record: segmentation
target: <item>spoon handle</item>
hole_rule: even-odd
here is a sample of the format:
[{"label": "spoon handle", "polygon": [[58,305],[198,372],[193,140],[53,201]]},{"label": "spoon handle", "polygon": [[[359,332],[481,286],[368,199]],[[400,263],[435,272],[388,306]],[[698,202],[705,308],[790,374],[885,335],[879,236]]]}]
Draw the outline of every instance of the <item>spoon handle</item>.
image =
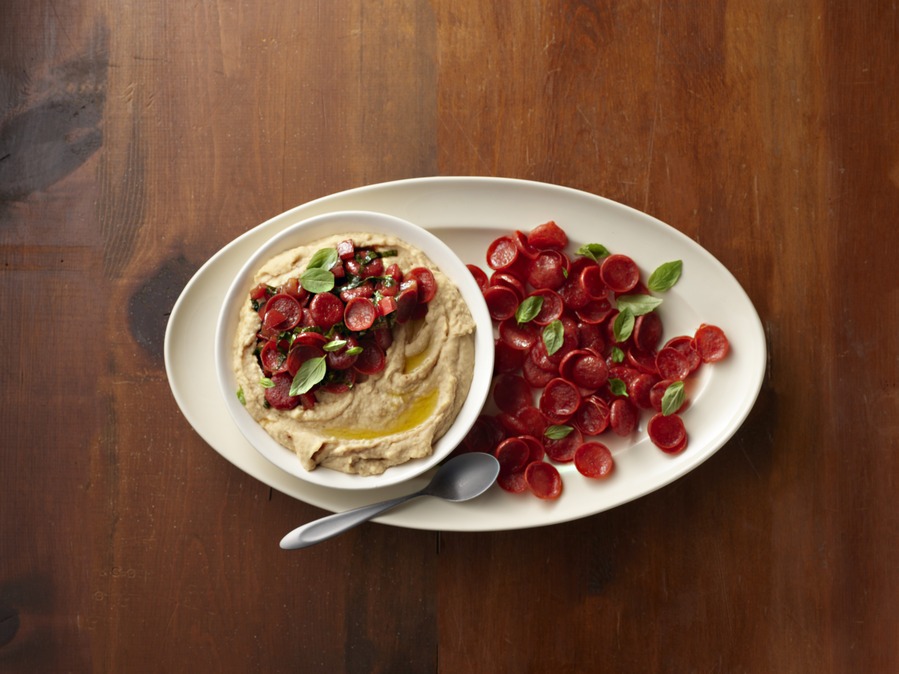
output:
[{"label": "spoon handle", "polygon": [[416,497],[423,495],[421,491],[389,500],[330,515],[308,523],[297,528],[289,533],[281,540],[280,545],[281,549],[290,550],[299,549],[311,546],[331,538],[367,521],[380,514]]}]

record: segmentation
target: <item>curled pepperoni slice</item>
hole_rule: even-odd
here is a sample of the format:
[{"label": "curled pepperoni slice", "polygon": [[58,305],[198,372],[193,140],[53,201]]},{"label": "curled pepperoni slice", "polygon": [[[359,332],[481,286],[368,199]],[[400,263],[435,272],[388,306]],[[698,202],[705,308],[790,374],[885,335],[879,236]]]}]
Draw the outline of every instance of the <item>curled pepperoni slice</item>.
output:
[{"label": "curled pepperoni slice", "polygon": [[614,460],[610,450],[604,444],[597,442],[589,442],[581,445],[574,454],[574,464],[579,473],[587,477],[598,479],[607,478],[614,470]]},{"label": "curled pepperoni slice", "polygon": [[576,325],[576,331],[578,339],[578,348],[589,349],[599,354],[603,353],[605,349],[605,342],[601,330],[597,324],[580,321]]},{"label": "curled pepperoni slice", "polygon": [[378,316],[378,311],[373,303],[368,299],[364,297],[357,297],[352,299],[345,305],[343,319],[345,324],[348,329],[356,332],[360,332],[371,328]]},{"label": "curled pepperoni slice", "polygon": [[353,299],[359,297],[370,298],[374,296],[375,288],[370,284],[367,283],[356,287],[340,290],[340,298],[343,302],[347,303]]},{"label": "curled pepperoni slice", "polygon": [[558,291],[564,303],[565,307],[571,310],[575,310],[585,307],[591,300],[578,281],[570,276]]},{"label": "curled pepperoni slice", "polygon": [[681,335],[672,338],[666,342],[663,348],[669,347],[677,350],[686,358],[690,372],[695,371],[702,362],[694,344],[694,340],[690,337],[685,335]]},{"label": "curled pepperoni slice", "polygon": [[645,374],[654,375],[658,375],[658,371],[656,363],[656,356],[655,352],[643,352],[635,347],[628,349],[626,357],[628,364],[635,369]]},{"label": "curled pepperoni slice", "polygon": [[532,319],[533,323],[539,326],[545,326],[557,319],[561,316],[564,308],[563,299],[557,292],[547,289],[533,291],[530,296],[538,296],[542,298],[541,308],[537,315]]},{"label": "curled pepperoni slice", "polygon": [[494,453],[500,465],[500,474],[507,474],[520,471],[527,465],[530,455],[530,447],[526,442],[518,437],[510,437],[500,442]]},{"label": "curled pepperoni slice", "polygon": [[490,278],[489,285],[500,285],[508,287],[516,293],[519,302],[523,299],[526,293],[526,289],[524,284],[518,277],[511,273],[504,271],[498,271],[493,273]]},{"label": "curled pepperoni slice", "polygon": [[595,325],[601,323],[612,314],[613,308],[608,299],[589,300],[584,306],[575,310],[575,314],[581,322]]},{"label": "curled pepperoni slice", "polygon": [[545,289],[558,290],[565,283],[568,261],[564,254],[554,250],[543,250],[529,263],[527,280],[530,285],[536,289]]},{"label": "curled pepperoni slice", "polygon": [[523,469],[518,471],[506,474],[500,473],[497,478],[497,484],[504,490],[511,493],[522,493],[528,490],[528,486]]},{"label": "curled pepperoni slice", "polygon": [[479,266],[472,264],[466,264],[467,267],[474,278],[478,286],[482,292],[488,287],[489,283],[487,275]]},{"label": "curled pepperoni slice", "polygon": [[292,385],[293,376],[286,372],[279,372],[271,376],[274,386],[265,389],[264,395],[266,400],[271,407],[280,410],[287,410],[295,408],[300,402],[300,397],[296,396],[290,396],[289,392]]},{"label": "curled pepperoni slice", "polygon": [[547,500],[553,500],[557,499],[561,496],[563,488],[561,476],[556,468],[550,464],[545,462],[532,462],[525,470],[525,480],[532,493],[539,498]]},{"label": "curled pepperoni slice", "polygon": [[585,397],[570,421],[583,435],[592,436],[599,435],[607,429],[609,424],[610,409],[608,403],[596,395]]},{"label": "curled pepperoni slice", "polygon": [[561,249],[568,245],[568,238],[564,230],[553,221],[549,221],[533,228],[527,236],[527,242],[536,249]]},{"label": "curled pepperoni slice", "polygon": [[506,374],[498,378],[493,389],[493,397],[497,407],[502,411],[514,415],[518,410],[533,404],[531,388],[524,378],[518,375]]},{"label": "curled pepperoni slice", "polygon": [[343,319],[344,306],[340,299],[331,293],[321,293],[315,295],[310,302],[309,307],[312,318],[317,326],[327,329],[331,327]]},{"label": "curled pepperoni slice", "polygon": [[527,351],[518,349],[511,346],[500,338],[495,341],[494,362],[494,372],[499,373],[508,373],[517,371],[522,365],[528,353]]},{"label": "curled pepperoni slice", "polygon": [[680,351],[672,347],[665,347],[656,355],[656,366],[659,374],[663,379],[684,380],[690,373],[690,364],[686,356]]},{"label": "curled pepperoni slice", "polygon": [[596,390],[608,381],[609,371],[604,359],[592,351],[579,349],[570,351],[562,360],[560,364],[560,375],[583,389]]},{"label": "curled pepperoni slice", "polygon": [[540,337],[539,327],[532,322],[520,324],[513,317],[500,322],[498,330],[500,339],[513,348],[521,350],[527,350],[531,348]]},{"label": "curled pepperoni slice", "polygon": [[619,398],[612,402],[610,408],[610,428],[618,435],[624,437],[628,436],[635,430],[638,418],[638,412],[634,405],[627,399],[623,398]]},{"label": "curled pepperoni slice", "polygon": [[289,330],[295,327],[300,321],[302,314],[302,308],[296,297],[286,293],[280,293],[271,297],[267,302],[265,306],[266,318],[269,312],[276,311],[280,313],[283,317],[282,321],[269,327],[276,327],[281,331]]},{"label": "curled pepperoni slice", "polygon": [[527,259],[532,259],[537,256],[538,251],[529,243],[527,235],[519,230],[514,231],[514,238],[519,248],[520,253]]},{"label": "curled pepperoni slice", "polygon": [[528,445],[530,451],[528,459],[528,463],[535,461],[543,461],[545,454],[545,450],[543,444],[535,436],[527,435],[517,436]]},{"label": "curled pepperoni slice", "polygon": [[693,344],[703,363],[711,363],[719,361],[726,357],[730,349],[729,341],[722,329],[716,326],[707,324],[702,324],[697,330],[693,339]]},{"label": "curled pepperoni slice", "polygon": [[584,291],[586,295],[592,299],[603,299],[607,297],[609,290],[602,278],[601,269],[597,264],[593,264],[582,269],[577,280],[580,286]]},{"label": "curled pepperoni slice", "polygon": [[378,257],[371,260],[362,267],[361,272],[361,276],[364,278],[376,277],[384,275],[384,264],[382,258]]},{"label": "curled pepperoni slice", "polygon": [[573,461],[576,450],[583,442],[583,437],[581,432],[575,426],[566,436],[559,438],[551,438],[544,436],[543,443],[547,457],[558,463],[568,463]]},{"label": "curled pepperoni slice", "polygon": [[566,422],[576,411],[581,401],[581,395],[576,385],[560,377],[558,377],[549,381],[544,388],[539,401],[539,408],[550,422],[561,424]]},{"label": "curled pepperoni slice", "polygon": [[553,370],[545,370],[535,363],[534,359],[530,357],[525,357],[521,366],[521,370],[525,380],[532,388],[541,388],[545,387],[547,383],[557,376],[557,371]]},{"label": "curled pepperoni slice", "polygon": [[484,298],[491,316],[495,321],[502,321],[514,316],[519,304],[518,298],[515,292],[511,288],[504,286],[490,286],[483,293]]},{"label": "curled pepperoni slice", "polygon": [[653,385],[657,382],[657,378],[644,373],[640,373],[631,379],[627,385],[628,394],[632,402],[639,408],[648,410],[652,408],[651,397],[651,392]]},{"label": "curled pepperoni slice", "polygon": [[406,323],[413,318],[419,305],[418,299],[419,294],[417,281],[403,281],[403,286],[398,294],[396,298],[397,308],[395,314],[395,321],[400,324]]},{"label": "curled pepperoni slice", "polygon": [[602,280],[608,288],[617,293],[625,293],[634,289],[639,281],[640,274],[639,269],[633,259],[628,256],[620,254],[611,254],[603,260],[600,267]]},{"label": "curled pepperoni slice", "polygon": [[320,346],[295,342],[292,346],[288,354],[286,364],[287,370],[291,376],[295,376],[303,363],[314,358],[322,357],[326,354]]},{"label": "curled pepperoni slice", "polygon": [[682,419],[675,414],[667,415],[660,413],[656,413],[650,420],[647,426],[647,430],[650,440],[658,447],[664,451],[670,451],[684,444],[686,436],[686,431]]},{"label": "curled pepperoni slice", "polygon": [[406,277],[416,280],[418,284],[418,298],[419,302],[426,303],[430,302],[436,295],[438,288],[437,282],[432,271],[425,267],[415,267],[407,272]]},{"label": "curled pepperoni slice", "polygon": [[287,355],[278,349],[278,344],[276,340],[268,340],[260,351],[259,358],[264,371],[267,374],[279,372],[286,368]]},{"label": "curled pepperoni slice", "polygon": [[495,270],[507,269],[513,266],[519,257],[519,248],[517,243],[512,237],[506,236],[502,236],[493,241],[488,247],[486,259],[489,267]]},{"label": "curled pepperoni slice", "polygon": [[464,449],[467,451],[488,453],[492,454],[498,444],[503,439],[504,431],[494,417],[482,414],[477,418],[469,431],[463,440]]},{"label": "curled pepperoni slice", "polygon": [[662,323],[660,317],[654,311],[646,314],[636,317],[633,330],[633,337],[634,345],[643,352],[651,352],[655,350],[659,343],[662,335]]},{"label": "curled pepperoni slice", "polygon": [[514,414],[502,413],[497,417],[500,423],[509,435],[532,435],[536,437],[542,436],[547,425],[547,420],[541,411],[531,405],[526,405],[519,409]]},{"label": "curled pepperoni slice", "polygon": [[350,349],[359,345],[357,340],[353,337],[348,337],[346,345],[335,351],[330,351],[326,353],[326,359],[328,368],[335,370],[348,370],[353,367],[358,357],[358,353],[349,353]]},{"label": "curled pepperoni slice", "polygon": [[362,352],[358,354],[357,359],[353,366],[355,370],[361,374],[370,375],[377,374],[384,370],[386,363],[386,354],[374,340],[365,340]]}]

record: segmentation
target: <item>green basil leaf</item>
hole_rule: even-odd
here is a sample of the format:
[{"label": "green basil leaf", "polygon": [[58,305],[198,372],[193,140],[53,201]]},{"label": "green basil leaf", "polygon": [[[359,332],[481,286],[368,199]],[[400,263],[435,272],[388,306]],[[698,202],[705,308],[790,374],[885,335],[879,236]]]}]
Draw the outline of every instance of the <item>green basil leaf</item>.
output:
[{"label": "green basil leaf", "polygon": [[330,271],[320,268],[307,269],[300,277],[300,282],[303,288],[312,293],[317,294],[328,292],[334,288],[335,282],[334,275]]},{"label": "green basil leaf", "polygon": [[312,255],[306,269],[319,269],[330,270],[337,262],[339,258],[336,248],[325,248],[317,251]]},{"label": "green basil leaf", "polygon": [[683,404],[685,399],[685,389],[683,381],[675,381],[667,387],[661,401],[662,414],[666,416],[677,412]]},{"label": "green basil leaf", "polygon": [[520,324],[526,323],[530,321],[539,314],[543,303],[543,297],[539,295],[532,295],[523,300],[516,311],[515,315],[516,321]]},{"label": "green basil leaf", "polygon": [[552,355],[560,349],[564,342],[564,327],[560,319],[556,319],[544,327],[542,338],[548,355]]},{"label": "green basil leaf", "polygon": [[622,311],[626,308],[630,310],[634,317],[649,313],[659,306],[663,300],[649,295],[637,294],[633,295],[624,295],[617,298],[617,310]]},{"label": "green basil leaf", "polygon": [[551,425],[545,430],[544,435],[548,438],[554,440],[562,439],[568,436],[573,431],[573,427],[565,425]]},{"label": "green basil leaf", "polygon": [[619,363],[624,362],[625,358],[624,352],[618,346],[613,346],[611,350],[611,358],[613,362]]},{"label": "green basil leaf", "polygon": [[335,339],[325,344],[322,348],[326,352],[333,352],[338,351],[342,348],[348,344],[347,340],[343,339]]},{"label": "green basil leaf", "polygon": [[237,391],[236,394],[238,399],[241,404],[245,406],[246,404],[246,400],[244,392],[241,386]]},{"label": "green basil leaf", "polygon": [[610,255],[611,253],[606,247],[601,244],[595,243],[589,243],[581,246],[576,252],[579,255],[585,256],[595,261],[599,260]]},{"label": "green basil leaf", "polygon": [[610,378],[608,382],[611,391],[614,395],[628,397],[627,389],[626,385],[624,381],[618,378]]},{"label": "green basil leaf", "polygon": [[354,346],[356,347],[351,347],[347,349],[346,354],[351,356],[360,354],[364,351],[362,346]]},{"label": "green basil leaf", "polygon": [[634,326],[635,319],[633,314],[629,308],[625,307],[616,317],[613,323],[613,334],[615,341],[620,343],[626,341],[632,333]]},{"label": "green basil leaf", "polygon": [[679,279],[681,275],[683,266],[681,259],[664,263],[661,265],[649,276],[647,284],[649,289],[655,292],[663,292],[669,290]]},{"label": "green basil leaf", "polygon": [[260,385],[264,388],[272,388],[276,385],[271,379],[263,376],[260,380]]},{"label": "green basil leaf", "polygon": [[325,357],[321,356],[322,357],[312,358],[303,362],[292,382],[289,394],[291,396],[301,395],[307,392],[324,379],[327,369]]}]

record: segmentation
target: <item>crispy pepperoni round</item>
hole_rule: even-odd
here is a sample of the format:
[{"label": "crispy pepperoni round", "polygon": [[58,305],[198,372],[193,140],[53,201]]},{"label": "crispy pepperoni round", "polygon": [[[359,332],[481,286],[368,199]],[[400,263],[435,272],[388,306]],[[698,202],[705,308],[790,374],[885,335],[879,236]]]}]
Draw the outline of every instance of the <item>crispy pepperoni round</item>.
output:
[{"label": "crispy pepperoni round", "polygon": [[271,297],[266,303],[265,307],[266,317],[270,311],[275,310],[279,312],[283,317],[282,321],[271,327],[276,327],[281,331],[291,330],[298,325],[302,316],[302,308],[297,298],[292,295],[285,293],[280,293]]},{"label": "crispy pepperoni round", "polygon": [[409,270],[406,274],[406,278],[411,278],[417,281],[418,287],[418,298],[419,302],[426,303],[430,302],[436,295],[438,288],[437,282],[432,271],[425,267],[416,267]]},{"label": "crispy pepperoni round", "polygon": [[525,470],[518,471],[506,474],[500,473],[497,478],[497,484],[504,490],[511,493],[522,493],[528,490],[528,484],[525,478]]},{"label": "crispy pepperoni round", "polygon": [[358,356],[353,366],[359,374],[372,375],[377,374],[384,370],[386,363],[386,355],[383,349],[372,339],[366,339],[363,345],[363,350]]},{"label": "crispy pepperoni round", "polygon": [[578,283],[583,289],[586,295],[592,299],[603,299],[607,297],[609,290],[602,279],[601,269],[599,265],[593,264],[582,269],[578,278]]},{"label": "crispy pepperoni round", "polygon": [[506,271],[498,271],[490,276],[489,286],[506,286],[513,290],[516,294],[519,302],[525,297],[526,291],[524,283],[515,275]]},{"label": "crispy pepperoni round", "polygon": [[547,289],[533,291],[529,296],[538,296],[542,298],[541,309],[532,320],[537,326],[545,326],[557,319],[561,317],[564,307],[563,301],[561,297],[557,292]]},{"label": "crispy pepperoni round", "polygon": [[595,299],[590,301],[582,307],[575,310],[575,314],[580,321],[584,323],[598,325],[607,319],[613,313],[613,308],[608,299]]},{"label": "crispy pepperoni round", "polygon": [[561,424],[568,420],[576,411],[581,401],[581,397],[577,386],[563,378],[557,377],[548,382],[544,388],[539,400],[539,409],[551,422]]},{"label": "crispy pepperoni round", "polygon": [[696,350],[693,338],[685,335],[681,335],[672,338],[666,342],[663,348],[672,348],[680,352],[686,358],[690,372],[695,371],[702,362],[700,356]]},{"label": "crispy pepperoni round", "polygon": [[514,372],[520,368],[528,354],[527,351],[518,349],[511,346],[500,338],[495,341],[494,354],[494,373],[507,373]]},{"label": "crispy pepperoni round", "polygon": [[561,495],[563,488],[561,477],[557,469],[549,463],[543,462],[532,462],[525,470],[525,479],[528,486],[534,495],[541,499],[550,500],[558,499]]},{"label": "crispy pepperoni round", "polygon": [[530,449],[529,445],[518,437],[510,437],[501,441],[494,452],[494,455],[497,459],[500,465],[500,472],[507,474],[521,470],[527,465],[530,454]]},{"label": "crispy pepperoni round", "polygon": [[545,449],[542,442],[534,436],[530,435],[517,436],[528,445],[530,451],[528,459],[528,463],[535,461],[543,461],[545,454]]},{"label": "crispy pepperoni round", "polygon": [[561,463],[567,463],[573,461],[575,452],[578,446],[582,445],[583,439],[582,433],[576,427],[572,427],[572,429],[568,434],[561,438],[551,438],[544,436],[543,443],[547,457],[556,462]]},{"label": "crispy pepperoni round", "polygon": [[656,361],[656,352],[644,352],[634,346],[627,350],[626,359],[628,365],[642,373],[657,376],[658,372]]},{"label": "crispy pepperoni round", "polygon": [[364,297],[357,297],[352,299],[345,305],[343,319],[347,329],[357,332],[368,330],[374,323],[378,316],[378,311],[375,306],[370,300]]},{"label": "crispy pepperoni round", "polygon": [[524,407],[533,404],[531,388],[522,376],[517,375],[505,374],[497,378],[493,391],[493,397],[497,406],[501,411],[514,414]]},{"label": "crispy pepperoni round", "polygon": [[659,374],[663,379],[684,380],[690,373],[690,368],[688,360],[681,351],[671,347],[665,347],[656,355],[656,366]]},{"label": "crispy pepperoni round", "polygon": [[559,374],[555,370],[546,370],[537,365],[533,358],[529,356],[522,361],[521,368],[524,378],[531,387],[536,388],[542,388]]},{"label": "crispy pepperoni round", "polygon": [[644,373],[640,373],[633,377],[627,385],[628,394],[631,400],[638,408],[645,409],[652,409],[651,394],[651,389],[658,379],[650,375]]},{"label": "crispy pepperoni round", "polygon": [[519,299],[515,292],[511,288],[504,286],[499,285],[488,287],[483,293],[484,298],[491,316],[495,321],[502,321],[514,316],[519,304]]},{"label": "crispy pepperoni round", "polygon": [[662,335],[662,323],[660,317],[654,311],[646,314],[636,317],[633,330],[633,337],[634,345],[643,352],[651,352],[655,350],[659,343]]},{"label": "crispy pepperoni round", "polygon": [[527,281],[534,289],[545,289],[558,290],[566,281],[567,258],[557,250],[543,250],[529,263]]},{"label": "crispy pepperoni round", "polygon": [[719,361],[726,357],[730,349],[729,341],[722,329],[714,325],[702,324],[697,330],[693,339],[694,346],[702,361],[706,363],[711,363]]},{"label": "crispy pepperoni round", "polygon": [[553,221],[549,221],[533,228],[527,236],[528,243],[535,248],[540,249],[563,249],[568,243],[568,238],[564,230]]},{"label": "crispy pepperoni round", "polygon": [[620,254],[611,254],[603,260],[600,267],[602,280],[608,288],[617,293],[625,293],[633,289],[639,281],[640,275],[639,269],[633,259],[628,256]]},{"label": "crispy pepperoni round", "polygon": [[493,241],[489,246],[487,252],[486,260],[489,267],[495,270],[507,269],[514,265],[519,256],[519,249],[517,243],[512,237],[506,236],[502,236]]},{"label": "crispy pepperoni round", "polygon": [[265,389],[264,396],[269,405],[276,409],[283,410],[287,410],[295,408],[300,402],[299,396],[290,396],[289,392],[292,385],[293,376],[286,372],[280,372],[272,375],[271,379],[275,386]]},{"label": "crispy pepperoni round", "polygon": [[576,451],[574,457],[574,464],[579,473],[587,477],[598,479],[607,478],[614,470],[614,461],[611,452],[604,444],[597,442],[589,442],[581,445]]},{"label": "crispy pepperoni round", "polygon": [[618,436],[625,437],[631,434],[636,428],[638,417],[638,413],[635,407],[628,399],[622,398],[618,398],[611,403],[610,408],[610,427]]},{"label": "crispy pepperoni round", "polygon": [[583,389],[596,390],[608,381],[609,370],[604,359],[592,351],[584,349],[577,349],[569,352],[562,360],[560,364],[560,375]]},{"label": "crispy pepperoni round", "polygon": [[474,278],[478,286],[482,292],[488,287],[489,281],[486,274],[479,266],[472,264],[466,264],[467,267]]},{"label": "crispy pepperoni round", "polygon": [[331,327],[343,319],[344,305],[338,297],[330,293],[319,293],[314,296],[310,302],[309,307],[312,318],[317,326],[326,329]]},{"label": "crispy pepperoni round", "polygon": [[683,421],[677,414],[665,415],[661,413],[657,413],[649,420],[647,427],[647,431],[650,439],[658,448],[669,451],[682,445],[686,436],[686,432]]},{"label": "crispy pepperoni round", "polygon": [[519,230],[515,230],[513,236],[520,251],[521,255],[528,259],[532,259],[537,256],[538,251],[529,243],[527,234]]},{"label": "crispy pepperoni round", "polygon": [[527,350],[531,348],[540,337],[541,334],[538,326],[532,322],[520,324],[512,317],[500,322],[498,330],[500,339],[513,348],[521,350]]},{"label": "crispy pepperoni round", "polygon": [[595,395],[584,398],[571,420],[571,423],[580,430],[583,435],[592,436],[599,435],[607,429],[609,424],[610,409],[608,404],[605,400]]},{"label": "crispy pepperoni round", "polygon": [[268,340],[260,351],[259,358],[265,374],[271,374],[283,371],[286,367],[287,355],[278,349],[278,344],[276,340]]},{"label": "crispy pepperoni round", "polygon": [[492,454],[498,444],[503,438],[504,434],[503,430],[496,419],[492,416],[482,414],[477,418],[469,431],[463,440],[466,451],[474,451],[488,453]]}]

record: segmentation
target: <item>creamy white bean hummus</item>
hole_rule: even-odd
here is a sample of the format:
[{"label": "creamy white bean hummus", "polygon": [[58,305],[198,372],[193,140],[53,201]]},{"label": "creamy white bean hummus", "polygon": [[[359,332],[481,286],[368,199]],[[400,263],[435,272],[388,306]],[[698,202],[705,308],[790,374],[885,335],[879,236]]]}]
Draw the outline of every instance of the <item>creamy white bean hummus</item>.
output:
[{"label": "creamy white bean hummus", "polygon": [[422,252],[393,237],[355,232],[318,240],[274,257],[259,270],[254,282],[278,286],[302,272],[311,256],[319,249],[335,246],[349,237],[358,246],[397,250],[398,255],[389,259],[405,270],[424,265],[433,272],[439,289],[429,304],[426,317],[393,326],[394,342],[388,349],[385,371],[357,382],[348,393],[316,392],[317,401],[312,409],[278,410],[267,406],[260,379],[264,376],[254,352],[260,319],[247,300],[242,309],[233,350],[233,366],[249,412],[276,441],[295,452],[306,471],[321,466],[347,473],[363,475],[382,474],[387,468],[432,454],[432,446],[453,423],[467,396],[473,376],[475,323],[458,289]]}]

